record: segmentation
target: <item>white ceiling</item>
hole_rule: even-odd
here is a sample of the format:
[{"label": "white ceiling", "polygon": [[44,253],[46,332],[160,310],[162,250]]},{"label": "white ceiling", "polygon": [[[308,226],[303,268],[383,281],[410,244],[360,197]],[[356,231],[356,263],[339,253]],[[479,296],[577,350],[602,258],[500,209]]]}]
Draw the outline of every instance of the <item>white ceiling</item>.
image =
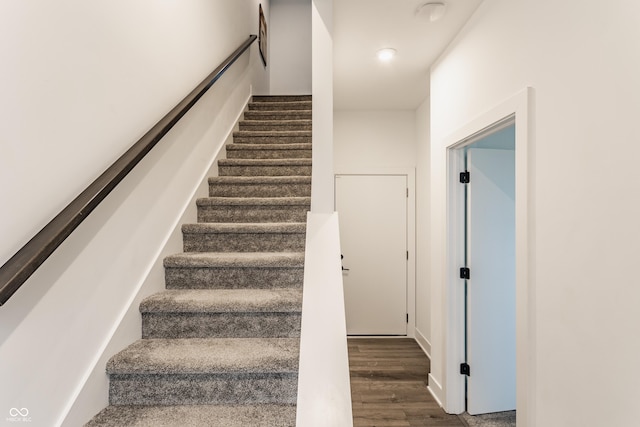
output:
[{"label": "white ceiling", "polygon": [[[483,0],[335,0],[334,5],[334,108],[339,110],[358,109],[416,109],[428,95],[428,78],[429,68],[455,36]],[[419,6],[430,1],[439,1],[446,4],[446,13],[440,21],[432,22],[427,18],[415,14]],[[389,47],[397,49],[397,56],[389,63],[380,63],[375,56],[378,49]]]}]

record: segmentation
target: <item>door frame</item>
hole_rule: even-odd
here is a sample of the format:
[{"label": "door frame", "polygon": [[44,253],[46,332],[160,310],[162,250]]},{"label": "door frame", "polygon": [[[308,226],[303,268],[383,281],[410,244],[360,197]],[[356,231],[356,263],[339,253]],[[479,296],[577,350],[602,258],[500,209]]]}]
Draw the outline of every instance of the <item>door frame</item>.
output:
[{"label": "door frame", "polygon": [[445,410],[449,413],[462,413],[465,409],[465,377],[459,373],[460,363],[464,362],[464,288],[459,277],[459,268],[463,265],[465,248],[464,233],[464,188],[459,183],[459,172],[464,169],[464,148],[505,125],[515,123],[516,201],[516,403],[518,427],[534,426],[536,378],[535,301],[535,242],[534,223],[528,219],[535,216],[535,192],[533,187],[535,180],[535,159],[533,129],[534,93],[532,88],[526,88],[458,130],[444,140],[447,151],[447,200],[446,279],[444,314],[447,324],[444,330],[445,375],[444,384]]},{"label": "door frame", "polygon": [[[416,324],[415,320],[416,312],[415,308],[416,282],[416,222],[415,213],[416,209],[415,194],[415,177],[416,173],[414,168],[337,168],[334,172],[334,211],[335,209],[335,179],[336,175],[401,175],[406,176],[409,193],[407,200],[407,246],[409,253],[409,258],[407,264],[407,311],[409,315],[409,321],[407,324],[407,336],[399,336],[396,338],[415,338],[415,334]],[[377,336],[367,336],[367,338],[374,338]],[[384,336],[384,338],[395,338],[388,336]]]}]

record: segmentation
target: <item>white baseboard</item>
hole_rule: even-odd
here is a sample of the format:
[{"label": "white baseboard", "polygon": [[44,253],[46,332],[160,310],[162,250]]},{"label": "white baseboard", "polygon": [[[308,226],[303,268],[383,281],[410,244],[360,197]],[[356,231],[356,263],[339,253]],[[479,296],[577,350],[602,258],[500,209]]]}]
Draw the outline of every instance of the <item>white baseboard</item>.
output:
[{"label": "white baseboard", "polygon": [[440,407],[444,407],[443,403],[444,397],[444,392],[442,387],[434,377],[429,373],[428,380],[428,390],[439,405]]},{"label": "white baseboard", "polygon": [[415,328],[415,339],[418,344],[422,349],[430,360],[431,360],[431,354],[430,356],[431,348],[431,344],[417,328]]}]

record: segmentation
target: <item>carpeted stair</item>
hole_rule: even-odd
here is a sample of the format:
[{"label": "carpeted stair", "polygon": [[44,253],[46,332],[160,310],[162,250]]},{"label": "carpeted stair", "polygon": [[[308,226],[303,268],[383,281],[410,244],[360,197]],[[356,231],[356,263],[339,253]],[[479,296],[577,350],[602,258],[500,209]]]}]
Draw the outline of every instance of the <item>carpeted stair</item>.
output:
[{"label": "carpeted stair", "polygon": [[310,207],[311,173],[311,96],[279,97],[255,96],[250,103],[231,144],[226,145],[227,158],[218,161],[219,176],[209,179],[209,197],[197,201],[198,223],[182,226],[184,252],[164,259],[166,291],[148,297],[141,304],[143,338],[111,358],[107,365],[110,404],[85,426],[226,426],[295,426],[297,379],[306,221],[306,214]]}]

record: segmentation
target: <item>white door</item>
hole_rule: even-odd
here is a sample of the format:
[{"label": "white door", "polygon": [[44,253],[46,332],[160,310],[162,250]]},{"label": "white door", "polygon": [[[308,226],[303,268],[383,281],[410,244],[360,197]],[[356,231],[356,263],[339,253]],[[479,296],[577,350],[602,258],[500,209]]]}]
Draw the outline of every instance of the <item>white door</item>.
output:
[{"label": "white door", "polygon": [[470,173],[470,182],[467,189],[467,265],[470,269],[470,278],[467,282],[467,361],[470,367],[470,375],[467,380],[467,412],[472,415],[511,410],[516,408],[515,305],[515,151],[494,149],[470,148],[467,153],[467,169]]},{"label": "white door", "polygon": [[336,209],[339,216],[342,254],[347,333],[351,335],[407,335],[407,175],[335,175]]}]

